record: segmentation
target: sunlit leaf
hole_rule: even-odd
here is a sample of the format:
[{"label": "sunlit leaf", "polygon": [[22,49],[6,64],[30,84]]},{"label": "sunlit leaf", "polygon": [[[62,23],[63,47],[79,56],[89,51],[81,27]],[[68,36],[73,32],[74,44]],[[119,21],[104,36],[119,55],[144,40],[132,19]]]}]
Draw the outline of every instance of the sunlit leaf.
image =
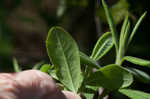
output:
[{"label": "sunlit leaf", "polygon": [[61,82],[70,90],[76,93],[77,93],[78,90],[80,86],[82,78],[80,64],[80,57],[78,48],[76,43],[68,33],[61,28],[59,27],[54,27],[49,31],[48,36],[46,41],[46,45],[49,57],[51,61],[54,65],[57,71],[57,75],[60,81]]},{"label": "sunlit leaf", "polygon": [[92,53],[91,58],[97,61],[98,60],[102,58],[112,47],[113,45],[113,41],[112,36],[110,32],[108,32],[103,35],[101,36],[103,37],[100,37],[95,46]]}]

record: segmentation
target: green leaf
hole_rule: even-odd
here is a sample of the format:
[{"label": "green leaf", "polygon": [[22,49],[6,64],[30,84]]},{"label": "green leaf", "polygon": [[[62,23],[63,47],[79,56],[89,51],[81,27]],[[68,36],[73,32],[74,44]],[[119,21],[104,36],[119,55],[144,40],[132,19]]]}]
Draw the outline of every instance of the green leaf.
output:
[{"label": "green leaf", "polygon": [[60,81],[61,82],[70,90],[76,93],[77,93],[78,90],[80,86],[82,78],[80,64],[80,57],[78,48],[76,43],[69,34],[70,33],[65,32],[62,28],[58,27],[55,27],[51,28],[48,34],[47,40],[46,41],[46,45],[49,57],[51,61],[54,65],[57,71],[57,75]]},{"label": "green leaf", "polygon": [[142,21],[146,15],[146,11],[139,19],[134,28],[129,38],[128,44],[128,46],[131,41],[132,41],[133,37],[135,34],[140,25]]},{"label": "green leaf", "polygon": [[126,47],[126,43],[128,39],[130,26],[130,23],[128,19],[128,12],[126,16],[126,17],[122,26],[121,31],[120,38],[119,43],[120,41],[119,47],[123,46],[123,49],[126,49],[127,45]]},{"label": "green leaf", "polygon": [[119,48],[119,43],[118,36],[115,24],[114,25],[114,21],[108,7],[104,0],[102,0],[102,2],[105,12],[109,26],[111,31],[114,42],[116,49],[117,51]]},{"label": "green leaf", "polygon": [[128,89],[120,89],[119,92],[127,96],[132,99],[150,99],[150,94],[148,93],[147,93],[140,91]]},{"label": "green leaf", "polygon": [[122,60],[123,63],[125,60],[130,62],[134,64],[146,67],[149,67],[150,69],[150,61],[148,60],[146,60],[134,57],[130,56],[125,56]]},{"label": "green leaf", "polygon": [[84,91],[83,89],[83,94],[86,98],[87,99],[93,99],[96,92],[98,91],[99,87],[96,86],[92,86],[86,85]]},{"label": "green leaf", "polygon": [[83,93],[83,94],[86,98],[87,99],[93,99],[94,97],[94,93]]},{"label": "green leaf", "polygon": [[42,64],[44,64],[44,62],[42,61],[34,65],[32,69],[34,69],[39,70]]},{"label": "green leaf", "polygon": [[128,42],[127,44],[128,40],[128,39],[130,31],[130,21],[128,21],[127,25],[124,36],[123,41],[125,51],[126,50],[128,46]]},{"label": "green leaf", "polygon": [[102,87],[107,89],[108,90],[115,90],[121,88],[128,87],[133,81],[133,77],[127,70],[122,67],[115,64],[111,64],[113,65],[108,65],[102,68],[101,68],[96,72],[89,76],[91,77],[87,78],[90,80],[86,82],[88,83],[86,84],[93,86],[102,86]]},{"label": "green leaf", "polygon": [[125,54],[127,47],[127,43],[129,32],[130,27],[130,23],[128,20],[127,25],[125,28],[124,33],[122,32],[124,34],[121,34],[119,45],[119,52],[117,54],[116,64],[119,64],[120,66],[121,62],[121,61]]},{"label": "green leaf", "polygon": [[98,63],[88,56],[82,52],[80,52],[80,58],[81,64],[83,64],[97,68],[100,68],[101,67]]},{"label": "green leaf", "polygon": [[[123,40],[126,29],[128,22],[128,13],[125,18],[121,29],[120,36],[120,40],[119,41],[120,43],[123,42]],[[121,45],[122,44],[120,44],[120,45]]]},{"label": "green leaf", "polygon": [[101,36],[103,37],[100,37],[95,46],[92,53],[91,58],[97,61],[98,60],[102,58],[112,47],[113,45],[113,41],[112,36],[110,32],[106,32],[108,33],[105,33]]},{"label": "green leaf", "polygon": [[150,76],[145,72],[135,68],[128,67],[127,70],[133,74],[137,80],[138,80],[144,83],[150,83]]},{"label": "green leaf", "polygon": [[[120,24],[124,18],[124,17],[127,13],[128,12],[130,14],[128,15],[132,14],[129,12],[128,11],[129,11],[129,9],[130,3],[129,5],[128,0],[117,0],[117,2],[112,5],[111,4],[110,11],[111,13],[115,24]],[[101,21],[101,22],[106,23],[107,21],[106,16],[105,18],[105,13],[102,7],[100,5],[99,8],[96,9],[96,15],[100,17]]]},{"label": "green leaf", "polygon": [[57,78],[56,70],[54,69],[50,69],[48,72],[51,77],[52,75],[52,78],[56,79],[54,80],[59,80],[58,76]]},{"label": "green leaf", "polygon": [[41,66],[40,71],[47,73],[48,73],[48,71],[53,67],[49,64],[45,64]]},{"label": "green leaf", "polygon": [[13,64],[15,73],[16,72],[21,72],[22,71],[19,66],[18,62],[16,58],[13,58]]}]

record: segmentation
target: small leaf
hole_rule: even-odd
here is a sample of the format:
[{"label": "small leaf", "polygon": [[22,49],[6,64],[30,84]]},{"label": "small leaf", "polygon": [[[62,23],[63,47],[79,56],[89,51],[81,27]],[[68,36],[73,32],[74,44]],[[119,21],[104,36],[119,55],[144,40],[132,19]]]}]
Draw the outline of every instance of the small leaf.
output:
[{"label": "small leaf", "polygon": [[44,62],[42,61],[34,65],[32,69],[34,69],[39,70],[42,64],[44,64]]},{"label": "small leaf", "polygon": [[124,36],[123,40],[124,48],[125,49],[127,49],[128,45],[127,41],[128,43],[128,39],[130,31],[130,21],[128,21],[127,25]]},{"label": "small leaf", "polygon": [[93,99],[96,92],[98,91],[99,87],[96,86],[92,86],[86,85],[84,91],[83,89],[83,94],[86,98],[87,99]]},{"label": "small leaf", "polygon": [[41,66],[40,71],[47,73],[48,73],[48,71],[53,67],[49,64],[45,64]]},{"label": "small leaf", "polygon": [[135,68],[128,67],[127,70],[132,73],[135,77],[135,78],[144,83],[150,83],[150,76],[145,72]]},{"label": "small leaf", "polygon": [[122,62],[125,60],[137,65],[144,66],[145,67],[149,67],[150,69],[150,61],[148,60],[146,60],[134,57],[130,56],[125,56],[122,60]]},{"label": "small leaf", "polygon": [[106,32],[108,33],[105,33],[101,36],[103,37],[100,37],[95,46],[92,53],[91,58],[97,61],[98,60],[102,58],[112,47],[113,45],[113,41],[112,36],[110,32]]},{"label": "small leaf", "polygon": [[83,99],[93,99],[94,97],[94,93],[83,93],[84,97],[87,97],[85,98]]},{"label": "small leaf", "polygon": [[80,52],[80,58],[81,64],[83,64],[97,68],[98,68],[102,67],[95,61],[88,56],[82,52]]},{"label": "small leaf", "polygon": [[16,58],[13,58],[13,64],[15,72],[21,72],[22,71],[19,66],[18,62]]},{"label": "small leaf", "polygon": [[66,88],[70,90],[76,93],[77,93],[78,90],[80,86],[82,78],[80,64],[80,57],[78,48],[76,43],[69,34],[70,33],[65,32],[62,28],[58,27],[55,27],[51,28],[48,34],[47,40],[46,41],[46,45],[49,57],[51,61],[54,65],[57,71],[57,75],[59,79],[59,81],[65,85]]},{"label": "small leaf", "polygon": [[56,70],[54,69],[50,69],[48,72],[51,77],[52,75],[52,78],[56,79],[54,80],[59,80],[58,76],[57,78]]},{"label": "small leaf", "polygon": [[130,73],[125,69],[122,67],[115,64],[111,64],[113,65],[108,65],[102,68],[101,68],[96,72],[89,76],[91,77],[87,78],[90,80],[86,83],[92,86],[102,86],[102,87],[107,89],[110,90],[115,90],[120,88],[127,87],[133,82],[133,78],[131,74],[132,73]]},{"label": "small leaf", "polygon": [[128,89],[120,89],[119,92],[127,96],[132,99],[150,99],[150,94],[148,93],[147,93],[140,91]]},{"label": "small leaf", "polygon": [[119,51],[116,63],[119,64],[120,64],[121,61],[125,54],[127,47],[128,38],[130,26],[130,22],[128,20],[127,25],[128,26],[126,26],[123,34],[121,34],[119,45]]},{"label": "small leaf", "polygon": [[[120,36],[120,40],[119,41],[120,43],[123,42],[123,40],[126,29],[128,22],[128,13],[125,18],[121,29]],[[120,45],[121,45],[122,44],[120,44]]]},{"label": "small leaf", "polygon": [[133,37],[135,34],[141,23],[146,15],[146,11],[139,19],[134,28],[129,38],[128,44],[129,46],[129,44],[133,38]]},{"label": "small leaf", "polygon": [[102,2],[105,12],[109,26],[111,31],[114,42],[116,49],[117,51],[119,47],[119,41],[117,32],[116,27],[114,23],[114,21],[108,7],[106,3],[105,4],[105,0],[102,0]]}]

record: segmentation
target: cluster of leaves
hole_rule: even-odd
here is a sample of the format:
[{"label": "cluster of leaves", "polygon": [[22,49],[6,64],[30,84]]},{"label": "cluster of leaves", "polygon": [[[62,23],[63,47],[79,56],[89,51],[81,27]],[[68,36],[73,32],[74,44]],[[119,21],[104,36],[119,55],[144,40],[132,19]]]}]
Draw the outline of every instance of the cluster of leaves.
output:
[{"label": "cluster of leaves", "polygon": [[[73,92],[76,93],[84,95],[87,99],[93,99],[94,96],[100,87],[104,88],[103,92],[98,96],[98,99],[101,99],[108,94],[113,91],[117,91],[131,98],[132,99],[150,99],[150,94],[143,92],[126,88],[128,87],[132,84],[133,80],[133,76],[134,76],[141,81],[145,83],[150,83],[150,76],[146,73],[140,70],[134,68],[121,66],[122,64],[125,60],[138,65],[145,67],[150,67],[150,61],[141,59],[135,57],[129,56],[125,56],[125,53],[135,34],[140,24],[144,17],[145,17],[146,13],[143,14],[140,18],[131,32],[130,31],[130,22],[128,18],[128,14],[127,13],[120,32],[120,35],[118,35],[114,21],[111,14],[110,13],[109,9],[104,0],[102,0],[102,2],[109,25],[110,29],[110,32],[104,33],[98,40],[92,52],[90,57],[80,51],[75,41],[71,36],[70,34],[60,27],[55,27],[51,28],[49,32],[47,37],[46,44],[48,55],[52,64],[53,65],[47,64],[45,64],[41,66],[40,70],[44,72],[49,73],[52,77],[58,81],[59,81],[63,88],[63,90],[68,90]],[[104,55],[110,51],[113,46],[115,46],[116,52],[116,61],[112,64],[107,65],[102,67],[96,62],[102,59]],[[16,60],[14,60],[14,66],[16,71],[21,71],[18,67]],[[38,67],[39,69],[39,65],[34,67]]]}]

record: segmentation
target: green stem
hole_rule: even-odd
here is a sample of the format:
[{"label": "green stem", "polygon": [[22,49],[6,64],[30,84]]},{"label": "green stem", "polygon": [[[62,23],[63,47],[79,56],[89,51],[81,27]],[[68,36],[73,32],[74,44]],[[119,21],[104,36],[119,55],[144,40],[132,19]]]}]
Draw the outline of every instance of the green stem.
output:
[{"label": "green stem", "polygon": [[121,61],[124,56],[124,49],[125,48],[121,47],[118,52],[117,54],[116,52],[116,57],[117,55],[116,60],[115,64],[120,65],[121,65]]}]

